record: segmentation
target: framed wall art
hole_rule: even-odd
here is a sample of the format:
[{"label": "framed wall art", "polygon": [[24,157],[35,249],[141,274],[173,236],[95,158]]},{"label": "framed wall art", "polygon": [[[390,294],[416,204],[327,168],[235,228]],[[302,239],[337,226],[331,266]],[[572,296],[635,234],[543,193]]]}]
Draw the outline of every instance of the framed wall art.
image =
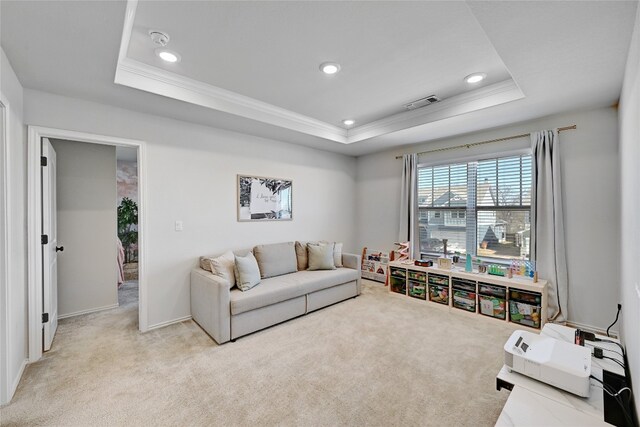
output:
[{"label": "framed wall art", "polygon": [[264,177],[247,175],[237,175],[238,204],[238,221],[279,221],[292,220],[292,181],[285,179]]}]

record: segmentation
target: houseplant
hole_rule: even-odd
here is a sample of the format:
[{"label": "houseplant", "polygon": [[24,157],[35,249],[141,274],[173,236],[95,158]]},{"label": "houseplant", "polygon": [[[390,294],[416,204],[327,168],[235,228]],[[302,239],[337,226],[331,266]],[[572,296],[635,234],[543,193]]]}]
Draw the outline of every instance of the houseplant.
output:
[{"label": "houseplant", "polygon": [[137,230],[138,218],[138,206],[134,201],[126,197],[124,197],[117,209],[118,236],[122,243],[125,253],[125,263],[137,262],[137,244],[138,234]]}]

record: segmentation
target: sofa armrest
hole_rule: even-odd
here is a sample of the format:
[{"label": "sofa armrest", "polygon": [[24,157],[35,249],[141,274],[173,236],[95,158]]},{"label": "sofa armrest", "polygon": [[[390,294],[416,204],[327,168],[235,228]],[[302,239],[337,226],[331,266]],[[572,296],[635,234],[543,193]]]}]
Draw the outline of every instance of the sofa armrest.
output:
[{"label": "sofa armrest", "polygon": [[358,278],[356,282],[357,290],[357,294],[360,295],[361,291],[361,256],[359,255],[351,254],[347,253],[343,253],[342,255],[343,267],[348,268],[354,269],[358,271]]},{"label": "sofa armrest", "polygon": [[355,269],[359,271],[361,270],[361,256],[359,255],[351,254],[347,253],[343,253],[342,256],[343,265],[346,269],[347,268]]},{"label": "sofa armrest", "polygon": [[231,286],[229,282],[201,268],[196,268],[191,271],[191,311],[192,317],[219,345],[230,340],[230,288]]}]

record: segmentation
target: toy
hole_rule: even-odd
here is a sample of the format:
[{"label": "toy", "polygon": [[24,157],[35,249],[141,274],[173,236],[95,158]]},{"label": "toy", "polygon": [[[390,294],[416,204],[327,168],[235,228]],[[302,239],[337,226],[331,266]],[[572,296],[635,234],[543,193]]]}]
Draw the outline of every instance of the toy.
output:
[{"label": "toy", "polygon": [[410,242],[406,241],[408,242],[395,242],[394,244],[398,246],[397,253],[398,251],[399,256],[397,259],[397,261],[409,260],[410,244]]}]

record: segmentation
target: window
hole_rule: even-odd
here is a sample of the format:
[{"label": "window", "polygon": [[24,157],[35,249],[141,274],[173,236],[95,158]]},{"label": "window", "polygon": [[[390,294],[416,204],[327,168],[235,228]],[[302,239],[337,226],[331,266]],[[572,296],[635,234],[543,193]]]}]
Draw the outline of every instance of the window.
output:
[{"label": "window", "polygon": [[420,244],[422,253],[435,255],[443,252],[445,238],[447,242],[448,251],[487,257],[508,259],[529,257],[531,185],[531,155],[526,155],[431,167],[418,167],[418,191]]}]

